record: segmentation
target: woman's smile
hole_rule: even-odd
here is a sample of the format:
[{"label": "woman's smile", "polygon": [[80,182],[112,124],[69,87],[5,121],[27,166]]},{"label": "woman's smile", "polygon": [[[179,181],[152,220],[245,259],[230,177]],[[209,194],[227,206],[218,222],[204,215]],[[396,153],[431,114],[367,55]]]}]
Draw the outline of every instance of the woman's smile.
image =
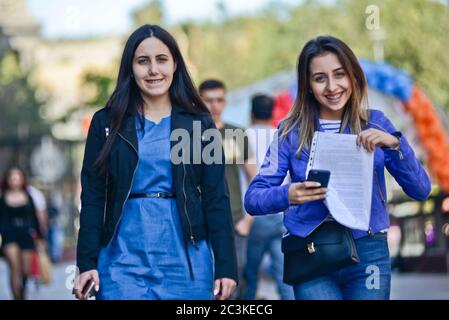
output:
[{"label": "woman's smile", "polygon": [[146,84],[152,86],[160,84],[164,81],[164,78],[160,79],[146,79],[144,80]]}]

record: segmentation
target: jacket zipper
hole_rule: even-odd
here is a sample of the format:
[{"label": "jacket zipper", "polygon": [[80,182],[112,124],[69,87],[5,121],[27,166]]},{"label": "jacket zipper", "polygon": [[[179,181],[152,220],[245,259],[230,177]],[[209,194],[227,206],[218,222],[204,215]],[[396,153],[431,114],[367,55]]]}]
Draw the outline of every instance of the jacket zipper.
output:
[{"label": "jacket zipper", "polygon": [[[124,206],[129,197],[132,187],[135,174],[137,170],[138,164],[136,164],[136,165],[133,172],[132,178],[128,192],[126,197],[122,205],[121,213],[118,221],[115,226],[114,232],[112,238],[110,238],[110,241],[114,238],[117,231],[118,226],[121,220],[122,219]],[[130,141],[125,138],[119,133],[117,134],[130,145],[136,153],[138,157],[138,152],[134,146],[132,145]]]},{"label": "jacket zipper", "polygon": [[108,198],[108,194],[107,190],[108,186],[109,175],[110,174],[106,173],[106,177],[105,194],[105,201],[104,205],[103,222],[103,226],[105,225],[106,219],[107,203]]},{"label": "jacket zipper", "polygon": [[326,221],[327,217],[327,215],[319,224],[310,231],[307,235],[308,236],[314,231],[321,225]]},{"label": "jacket zipper", "polygon": [[[400,149],[400,145],[395,149],[389,148],[392,149],[394,151],[398,152],[400,160],[405,161],[406,164],[410,172],[414,172],[411,167],[409,162],[403,155],[403,154]],[[388,133],[387,129],[386,131],[382,126],[375,124],[377,123],[369,122],[369,120],[367,124],[370,124],[375,126],[383,131]],[[421,187],[420,181],[417,181],[418,186]]]},{"label": "jacket zipper", "polygon": [[[106,219],[107,204],[108,194],[107,189],[108,191],[108,185],[109,175],[107,171],[106,173],[106,177],[105,194],[104,212],[103,215],[103,226],[105,225]],[[107,126],[105,129],[105,138],[106,140],[109,134],[109,129]]]},{"label": "jacket zipper", "polygon": [[404,160],[404,157],[402,153],[399,149],[400,148],[396,149],[393,149],[393,150],[398,152],[399,154],[399,156],[400,160]]},{"label": "jacket zipper", "polygon": [[[411,168],[410,163],[407,159],[404,158],[401,151],[399,150],[395,150],[398,152],[399,152],[400,159],[405,161],[406,164],[410,172],[414,172],[415,171]],[[417,183],[420,188],[421,188],[421,183],[418,179],[417,182]]]},{"label": "jacket zipper", "polygon": [[[189,226],[190,234],[190,240],[195,248],[198,249],[198,248],[195,242],[195,238],[194,238],[191,224],[189,216],[187,210],[187,201],[185,187],[186,170],[184,161],[182,162],[183,168],[183,181],[182,186],[184,198],[184,210],[187,220]],[[189,250],[188,249],[187,242],[185,242],[185,248],[187,260],[188,263],[190,276],[192,281],[196,280],[195,279],[195,278],[190,258]]]},{"label": "jacket zipper", "polygon": [[376,182],[377,188],[380,195],[381,199],[382,202],[384,207],[386,208],[386,201],[381,190],[380,185],[377,174],[376,170],[374,171]]},{"label": "jacket zipper", "polygon": [[186,174],[185,163],[183,162],[183,186],[184,204],[184,211],[189,225],[190,235],[190,240],[194,246],[194,247],[198,249],[197,244],[196,246],[194,235],[193,237],[193,232],[190,219],[187,210],[187,203],[185,187],[185,182]]}]

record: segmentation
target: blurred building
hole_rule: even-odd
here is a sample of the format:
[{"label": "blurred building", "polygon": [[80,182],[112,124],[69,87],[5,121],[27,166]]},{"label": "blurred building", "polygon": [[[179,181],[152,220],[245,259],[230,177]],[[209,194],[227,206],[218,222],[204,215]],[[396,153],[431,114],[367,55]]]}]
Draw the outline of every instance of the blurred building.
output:
[{"label": "blurred building", "polygon": [[[122,37],[117,37],[78,40],[41,40],[34,52],[35,64],[33,74],[42,94],[47,97],[47,102],[42,114],[52,122],[56,121],[52,131],[53,135],[59,139],[75,141],[84,139],[81,124],[83,118],[88,110],[83,109],[85,102],[93,93],[87,91],[83,83],[84,77],[87,72],[96,72],[110,74],[116,74],[115,70],[122,48]],[[65,119],[58,124],[57,119]]]},{"label": "blurred building", "polygon": [[[114,74],[117,61],[121,53],[123,42],[123,37],[116,37],[74,40],[63,39],[59,40],[50,40],[41,38],[39,25],[27,8],[25,0],[0,0],[0,53],[9,47],[19,55],[21,66],[30,73],[32,81],[39,87],[39,95],[45,98],[47,102],[42,112],[43,116],[53,122],[59,119],[65,119],[62,124],[55,123],[53,133],[56,138],[66,140],[83,140],[81,124],[84,115],[72,111],[82,107],[86,98],[90,93],[83,88],[83,78],[87,71],[105,72]],[[70,112],[70,117],[64,117]]]},{"label": "blurred building", "polygon": [[2,42],[6,40],[8,43],[8,47],[17,52],[20,53],[20,60],[22,67],[31,68],[34,63],[34,55],[33,50],[40,41],[39,36],[40,28],[38,24],[30,14],[27,8],[24,0],[0,0],[0,25],[1,32],[0,37],[0,51],[1,53]]},{"label": "blurred building", "polygon": [[44,192],[52,204],[60,208],[59,223],[64,229],[69,245],[73,245],[77,225],[79,201],[79,176],[85,136],[83,129],[83,120],[90,111],[83,108],[86,100],[92,93],[87,91],[83,84],[84,75],[88,72],[103,72],[109,74],[116,74],[115,68],[123,46],[122,37],[99,38],[94,39],[54,40],[43,39],[40,34],[40,25],[28,10],[25,0],[0,0],[0,58],[7,50],[12,51],[17,55],[22,70],[28,73],[28,78],[38,89],[37,94],[46,101],[40,113],[52,126],[52,137],[44,137],[40,140],[26,139],[5,142],[0,145],[0,169],[4,169],[11,161],[22,166],[29,171],[32,183]]}]

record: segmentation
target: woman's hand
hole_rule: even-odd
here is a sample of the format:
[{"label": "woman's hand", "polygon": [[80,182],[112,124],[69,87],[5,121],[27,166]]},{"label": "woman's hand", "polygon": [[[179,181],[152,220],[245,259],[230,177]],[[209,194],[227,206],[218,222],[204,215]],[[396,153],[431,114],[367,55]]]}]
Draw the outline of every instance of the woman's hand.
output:
[{"label": "woman's hand", "polygon": [[235,283],[237,282],[232,279],[228,278],[223,278],[219,279],[215,280],[214,292],[214,296],[216,300],[225,300],[229,298],[229,297],[235,289],[237,284]]},{"label": "woman's hand", "polygon": [[249,234],[251,230],[251,227],[253,223],[253,217],[246,213],[245,212],[245,216],[237,222],[236,227],[235,225],[235,230],[237,233],[239,235],[243,237],[247,237]]},{"label": "woman's hand", "polygon": [[47,248],[48,244],[47,244],[46,240],[45,240],[41,238],[36,238],[35,241],[35,246],[37,251],[43,251],[47,250]]},{"label": "woman's hand", "polygon": [[399,144],[399,139],[396,137],[386,132],[376,129],[371,128],[361,132],[357,137],[356,142],[358,146],[362,146],[369,152],[374,152],[376,146],[383,147],[396,148]]},{"label": "woman's hand", "polygon": [[85,297],[83,294],[84,287],[86,286],[91,278],[95,283],[95,291],[98,292],[99,290],[99,284],[100,286],[98,271],[93,269],[82,273],[79,275],[78,279],[75,279],[75,286],[73,292],[78,300],[85,300],[89,297]]},{"label": "woman's hand", "polygon": [[288,197],[290,204],[301,204],[307,202],[325,199],[327,188],[320,188],[321,184],[317,182],[306,181],[301,183],[292,183],[288,190]]}]

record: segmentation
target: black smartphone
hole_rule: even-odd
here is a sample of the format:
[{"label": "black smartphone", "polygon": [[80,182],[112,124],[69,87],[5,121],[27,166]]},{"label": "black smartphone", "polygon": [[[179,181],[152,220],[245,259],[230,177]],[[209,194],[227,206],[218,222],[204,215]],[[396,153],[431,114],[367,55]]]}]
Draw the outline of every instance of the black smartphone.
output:
[{"label": "black smartphone", "polygon": [[83,291],[82,293],[84,298],[87,299],[95,295],[95,291],[94,289],[95,285],[95,281],[91,279],[88,283],[84,286]]},{"label": "black smartphone", "polygon": [[329,170],[311,169],[308,174],[307,181],[311,181],[318,182],[321,184],[321,187],[327,188],[329,182],[330,176],[330,172]]}]

